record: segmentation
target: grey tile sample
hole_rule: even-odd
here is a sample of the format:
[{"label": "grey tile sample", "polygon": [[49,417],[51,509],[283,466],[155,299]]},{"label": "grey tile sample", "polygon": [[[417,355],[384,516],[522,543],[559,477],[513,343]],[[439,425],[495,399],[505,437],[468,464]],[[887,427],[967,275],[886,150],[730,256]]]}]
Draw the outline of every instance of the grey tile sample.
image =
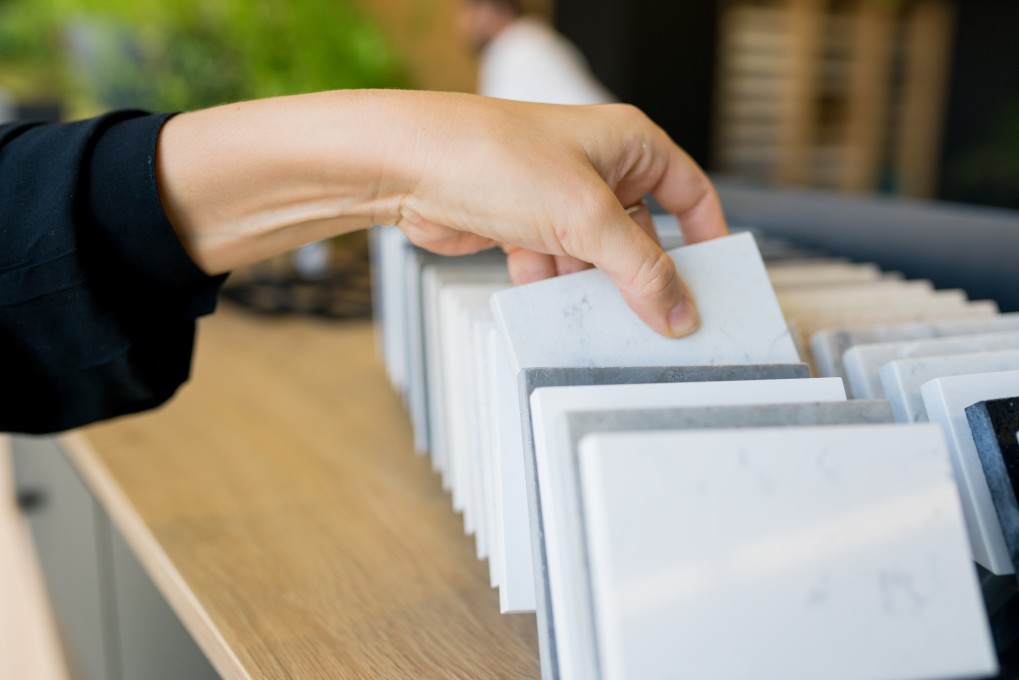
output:
[{"label": "grey tile sample", "polygon": [[985,333],[1019,330],[1019,312],[982,318],[941,319],[933,321],[872,325],[819,331],[812,336],[810,342],[814,360],[820,375],[844,377],[843,355],[855,345],[911,340],[928,339]]},{"label": "grey tile sample", "polygon": [[1019,568],[1019,476],[1019,395],[1013,398],[982,401],[965,409],[971,432],[1001,526],[1013,565]]},{"label": "grey tile sample", "polygon": [[518,373],[525,479],[534,559],[539,646],[542,658],[542,677],[546,680],[558,677],[555,653],[554,631],[547,626],[551,610],[550,594],[546,586],[545,561],[543,550],[540,501],[537,486],[537,475],[530,407],[530,395],[536,388],[558,386],[638,384],[806,378],[811,377],[807,364],[767,364],[762,365],[711,366],[585,367],[525,368]]},{"label": "grey tile sample", "polygon": [[[784,404],[765,404],[566,412],[566,423],[573,459],[573,475],[579,489],[579,472],[576,456],[581,440],[587,435],[608,432],[665,431],[665,430],[854,425],[867,425],[892,423],[891,405],[885,400],[859,400],[852,402],[815,402]],[[592,617],[581,603],[575,603],[570,624],[580,636],[589,640],[575,652],[583,654],[582,649],[593,650],[597,645]],[[571,554],[579,549],[572,573],[586,584],[580,590],[590,589],[590,573],[586,570],[587,563],[583,556],[589,554],[584,538],[582,534],[575,537],[578,547],[570,550]],[[589,668],[595,667],[598,661],[591,659],[586,662]]]}]

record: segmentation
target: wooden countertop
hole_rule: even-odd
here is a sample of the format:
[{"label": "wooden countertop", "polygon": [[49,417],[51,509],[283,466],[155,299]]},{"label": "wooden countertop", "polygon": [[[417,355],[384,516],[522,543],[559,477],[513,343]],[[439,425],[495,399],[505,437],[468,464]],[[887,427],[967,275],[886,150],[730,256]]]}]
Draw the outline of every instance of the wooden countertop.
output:
[{"label": "wooden countertop", "polygon": [[539,676],[534,615],[500,615],[497,593],[488,586],[487,565],[475,558],[473,546],[427,458],[413,453],[409,421],[375,353],[373,330],[368,323],[343,324],[257,318],[226,307],[201,323],[192,381],[161,411],[95,426],[64,438],[72,459],[173,608],[220,673],[226,678],[523,678]]}]

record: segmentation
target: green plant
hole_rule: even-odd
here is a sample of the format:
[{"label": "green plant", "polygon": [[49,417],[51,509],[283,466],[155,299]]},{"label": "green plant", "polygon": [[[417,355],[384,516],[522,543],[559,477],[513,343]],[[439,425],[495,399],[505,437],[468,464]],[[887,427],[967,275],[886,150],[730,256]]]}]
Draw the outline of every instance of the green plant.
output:
[{"label": "green plant", "polygon": [[350,0],[0,0],[0,63],[17,65],[34,72],[45,72],[72,94],[83,95],[100,106],[134,106],[164,110],[202,107],[233,100],[339,88],[407,86],[403,65],[376,25]]}]

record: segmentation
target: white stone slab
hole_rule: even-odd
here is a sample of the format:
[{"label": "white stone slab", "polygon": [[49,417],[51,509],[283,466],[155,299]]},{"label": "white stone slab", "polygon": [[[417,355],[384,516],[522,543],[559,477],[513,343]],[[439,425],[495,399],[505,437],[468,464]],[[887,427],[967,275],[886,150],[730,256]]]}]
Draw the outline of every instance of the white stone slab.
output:
[{"label": "white stone slab", "polygon": [[938,378],[924,384],[920,390],[930,422],[941,425],[947,436],[953,467],[961,498],[974,559],[991,572],[998,575],[1014,573],[1010,555],[971,433],[965,412],[966,408],[980,401],[1012,397],[1019,394],[1019,370]]},{"label": "white stone slab", "polygon": [[596,435],[582,442],[580,454],[584,505],[603,679],[695,678],[702,680],[741,678],[781,678],[785,680],[908,680],[988,676],[998,671],[977,580],[969,558],[962,518],[942,435],[936,426],[868,426]]},{"label": "white stone slab", "polygon": [[545,568],[552,605],[550,626],[553,630],[560,678],[590,678],[596,675],[596,660],[590,650],[593,633],[587,593],[590,587],[586,574],[582,513],[579,499],[575,453],[572,449],[566,418],[566,413],[627,409],[833,401],[845,401],[845,393],[841,379],[831,378],[622,385],[552,387],[536,389],[531,396],[531,408],[545,559]]},{"label": "white stone slab", "polygon": [[501,542],[497,555],[501,562],[498,569],[500,576],[500,608],[503,613],[534,611],[536,604],[533,562],[524,465],[520,404],[515,375],[510,366],[509,358],[500,334],[495,360],[495,396],[498,421],[498,442],[495,467],[496,521]]},{"label": "white stone slab", "polygon": [[463,362],[467,368],[467,379],[465,383],[465,406],[466,412],[464,454],[468,459],[468,465],[472,474],[468,496],[475,521],[476,554],[479,559],[487,559],[490,549],[490,488],[485,485],[487,456],[491,434],[488,419],[492,391],[488,383],[486,329],[494,328],[489,306],[474,309],[464,309],[461,314],[461,330],[464,340],[464,351]]},{"label": "white stone slab", "polygon": [[476,533],[478,506],[473,483],[476,477],[473,444],[477,421],[467,416],[472,410],[468,384],[475,379],[470,362],[468,337],[463,315],[468,311],[482,311],[488,308],[492,294],[507,287],[505,283],[446,283],[440,293],[440,309],[441,321],[439,345],[443,355],[444,374],[441,381],[443,405],[442,409],[445,419],[444,431],[448,434],[449,473],[454,508],[464,513],[465,531],[470,535]]},{"label": "white stone slab", "polygon": [[923,384],[936,378],[969,374],[1019,370],[1019,350],[1003,350],[999,351],[897,360],[885,364],[879,371],[882,386],[891,404],[897,422],[926,422],[928,418],[921,390]]},{"label": "white stone slab", "polygon": [[844,376],[843,355],[853,346],[877,343],[1013,331],[1019,331],[1019,312],[976,318],[951,318],[885,325],[852,326],[819,331],[810,338],[811,351],[819,373],[825,376]]},{"label": "white stone slab", "polygon": [[493,310],[497,325],[508,346],[514,373],[525,367],[699,365],[767,363],[796,363],[800,360],[773,293],[752,235],[741,234],[669,251],[698,304],[702,320],[701,328],[690,336],[679,340],[664,338],[645,325],[627,305],[616,287],[603,272],[592,270],[514,288],[493,296]]},{"label": "white stone slab", "polygon": [[440,308],[440,297],[443,287],[454,284],[501,282],[508,285],[508,275],[504,267],[496,263],[467,264],[454,262],[438,261],[429,263],[423,268],[421,286],[423,323],[425,338],[425,359],[427,379],[427,406],[431,451],[434,468],[442,473],[444,488],[451,489],[450,464],[451,433],[447,429],[447,419],[445,394],[447,388],[445,382],[447,373],[441,336],[443,332],[442,312]]},{"label": "white stone slab", "polygon": [[848,393],[853,398],[865,399],[872,398],[885,398],[878,371],[886,363],[899,359],[970,353],[992,350],[1019,349],[1019,331],[1014,332],[982,334],[942,338],[859,345],[846,352],[843,358]]},{"label": "white stone slab", "polygon": [[487,466],[490,509],[489,522],[489,557],[490,581],[493,587],[501,587],[504,556],[505,535],[502,520],[503,515],[500,466],[501,430],[501,415],[505,409],[500,408],[498,377],[500,363],[505,361],[500,337],[493,321],[485,330],[486,381],[490,391],[487,421],[487,445],[485,452],[488,457]]}]

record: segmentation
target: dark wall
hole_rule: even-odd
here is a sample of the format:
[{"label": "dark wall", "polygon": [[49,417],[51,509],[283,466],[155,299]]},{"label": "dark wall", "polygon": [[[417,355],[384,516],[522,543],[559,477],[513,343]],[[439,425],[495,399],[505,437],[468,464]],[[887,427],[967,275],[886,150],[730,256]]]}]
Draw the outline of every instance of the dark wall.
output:
[{"label": "dark wall", "polygon": [[588,59],[595,73],[621,100],[637,105],[662,127],[701,164],[710,167],[710,148],[718,6],[717,0],[557,0],[555,18],[557,28],[575,42]]},{"label": "dark wall", "polygon": [[953,57],[949,99],[944,141],[940,193],[942,199],[1019,208],[1019,3],[1015,0],[962,0],[957,3],[956,44]]}]

